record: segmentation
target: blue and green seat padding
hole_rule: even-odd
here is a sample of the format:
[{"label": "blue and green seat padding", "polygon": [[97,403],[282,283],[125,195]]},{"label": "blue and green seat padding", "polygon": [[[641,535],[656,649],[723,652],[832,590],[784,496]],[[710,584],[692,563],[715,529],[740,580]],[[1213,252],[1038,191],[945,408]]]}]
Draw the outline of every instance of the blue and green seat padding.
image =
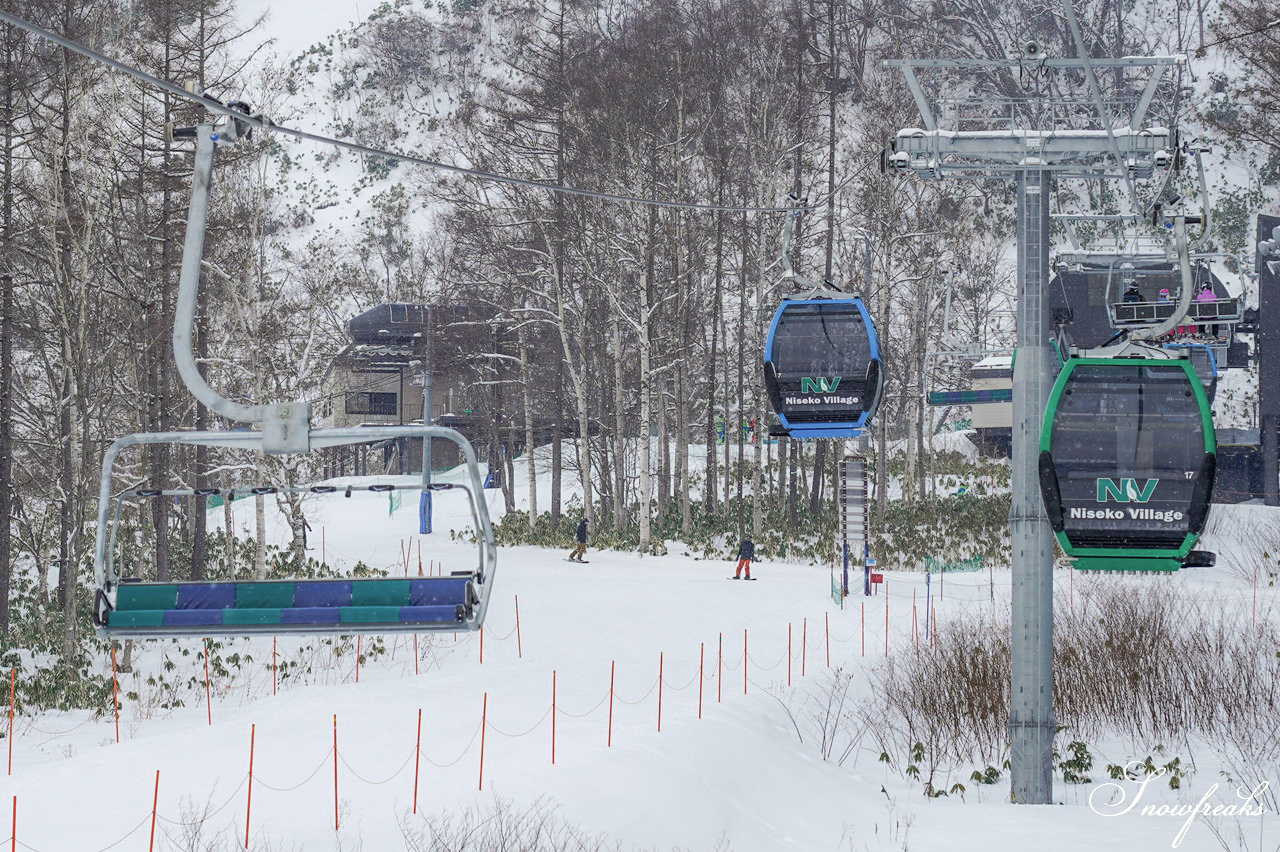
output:
[{"label": "blue and green seat padding", "polygon": [[325,633],[402,632],[459,629],[472,615],[479,598],[470,572],[454,576],[433,578],[369,578],[161,583],[124,580],[117,585],[115,607],[105,611],[105,635],[131,637],[190,635],[242,635],[258,633]]}]

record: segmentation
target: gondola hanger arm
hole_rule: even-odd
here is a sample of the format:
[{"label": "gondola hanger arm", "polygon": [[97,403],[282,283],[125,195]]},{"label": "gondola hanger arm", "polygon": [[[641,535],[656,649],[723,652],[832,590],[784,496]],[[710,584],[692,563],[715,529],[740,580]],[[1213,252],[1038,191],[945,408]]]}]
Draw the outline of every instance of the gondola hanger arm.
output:
[{"label": "gondola hanger arm", "polygon": [[1181,281],[1178,303],[1170,317],[1159,324],[1132,330],[1128,338],[1133,341],[1149,341],[1154,340],[1183,324],[1189,310],[1193,296],[1193,276],[1191,268],[1189,252],[1189,242],[1186,231],[1187,221],[1203,221],[1198,217],[1187,217],[1181,213],[1168,217],[1167,225],[1173,232]]},{"label": "gondola hanger arm", "polygon": [[787,199],[793,205],[784,217],[783,230],[779,256],[769,268],[779,264],[783,270],[781,280],[793,282],[801,290],[792,297],[801,299],[818,298],[837,298],[847,296],[842,291],[835,289],[829,281],[817,282],[794,271],[789,254],[794,235],[795,222],[804,210],[808,209],[807,200],[792,194]]}]

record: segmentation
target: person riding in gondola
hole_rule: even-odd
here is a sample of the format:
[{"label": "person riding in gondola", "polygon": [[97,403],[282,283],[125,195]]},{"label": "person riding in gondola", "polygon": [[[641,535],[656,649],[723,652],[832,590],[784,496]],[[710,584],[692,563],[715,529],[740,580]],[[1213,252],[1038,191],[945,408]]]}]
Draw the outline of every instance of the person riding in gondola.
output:
[{"label": "person riding in gondola", "polygon": [[[1213,289],[1211,282],[1205,281],[1200,291],[1195,298],[1196,303],[1212,302],[1217,300],[1217,296]],[[1219,332],[1219,327],[1217,324],[1200,326],[1198,329],[1212,337],[1217,337]]]}]

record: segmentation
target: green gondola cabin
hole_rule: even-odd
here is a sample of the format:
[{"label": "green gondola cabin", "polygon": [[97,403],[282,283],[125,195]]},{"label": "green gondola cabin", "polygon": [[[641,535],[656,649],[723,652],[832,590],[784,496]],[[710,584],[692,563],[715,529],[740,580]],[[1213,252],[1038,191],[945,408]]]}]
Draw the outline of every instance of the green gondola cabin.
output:
[{"label": "green gondola cabin", "polygon": [[1065,364],[1052,389],[1042,431],[1039,464],[1040,483],[1047,514],[1059,543],[1078,569],[1098,571],[1173,571],[1183,567],[1212,564],[1213,554],[1192,550],[1206,522],[1216,469],[1216,444],[1210,408],[1203,386],[1189,359],[1127,358],[1072,358]]}]

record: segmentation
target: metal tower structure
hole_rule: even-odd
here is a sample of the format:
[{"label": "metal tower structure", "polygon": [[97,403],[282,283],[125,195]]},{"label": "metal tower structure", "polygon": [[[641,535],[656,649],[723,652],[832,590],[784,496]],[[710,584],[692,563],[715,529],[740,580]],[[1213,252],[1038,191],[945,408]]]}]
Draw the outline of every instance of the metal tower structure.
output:
[{"label": "metal tower structure", "polygon": [[1280,505],[1280,363],[1280,333],[1275,320],[1280,313],[1280,216],[1259,214],[1257,224],[1257,260],[1259,276],[1259,321],[1257,334],[1259,403],[1258,410],[1263,465],[1264,503],[1270,506]]},{"label": "metal tower structure", "polygon": [[[1185,62],[1183,56],[1129,57],[1119,59],[1049,58],[1036,43],[1027,43],[1020,58],[1005,60],[900,59],[887,61],[885,66],[900,68],[919,111],[924,127],[903,129],[885,146],[884,168],[923,179],[1012,179],[1017,191],[1018,292],[1016,362],[1014,375],[1010,529],[1013,569],[1010,731],[1012,802],[1044,805],[1052,802],[1052,749],[1056,726],[1053,710],[1052,657],[1052,536],[1038,488],[1038,441],[1051,383],[1052,331],[1048,308],[1050,196],[1056,177],[1125,180],[1136,218],[1143,216],[1133,184],[1170,168],[1177,160],[1177,138],[1170,128],[1145,124],[1147,112],[1167,71]],[[1033,94],[1011,98],[928,98],[918,71],[971,69],[975,74],[1016,70],[1026,80],[1067,72],[1084,73],[1093,97]],[[1133,97],[1104,99],[1092,73],[1098,68],[1147,70],[1150,74],[1141,92]]]}]

